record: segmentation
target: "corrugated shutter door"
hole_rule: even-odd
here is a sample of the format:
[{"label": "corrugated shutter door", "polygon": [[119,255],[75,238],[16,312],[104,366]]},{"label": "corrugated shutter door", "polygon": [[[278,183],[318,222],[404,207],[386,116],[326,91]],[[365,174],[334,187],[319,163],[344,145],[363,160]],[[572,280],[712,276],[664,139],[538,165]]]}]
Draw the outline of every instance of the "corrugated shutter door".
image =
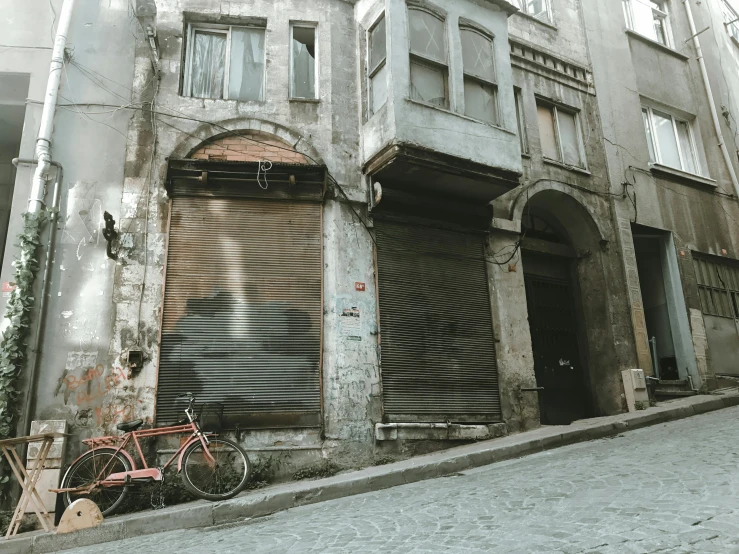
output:
[{"label": "corrugated shutter door", "polygon": [[224,422],[228,427],[262,427],[311,426],[320,424],[320,387],[319,368],[322,312],[321,299],[321,207],[320,203],[182,196],[172,200],[157,398],[157,421],[163,423],[181,419],[183,406],[174,402],[176,394],[191,391],[200,403],[221,403]]},{"label": "corrugated shutter door", "polygon": [[382,363],[381,367],[385,416],[391,421],[430,421],[493,422],[501,419],[496,360],[483,240],[481,236],[420,226],[376,220]]}]

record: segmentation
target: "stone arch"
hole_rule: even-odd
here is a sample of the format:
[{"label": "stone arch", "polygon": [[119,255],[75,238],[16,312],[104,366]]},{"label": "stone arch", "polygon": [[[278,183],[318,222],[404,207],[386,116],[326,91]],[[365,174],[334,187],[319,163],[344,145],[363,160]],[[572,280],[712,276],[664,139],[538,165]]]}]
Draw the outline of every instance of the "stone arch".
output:
[{"label": "stone arch", "polygon": [[[272,122],[254,118],[240,117],[222,121],[217,125],[209,123],[201,123],[191,131],[181,133],[175,140],[175,144],[170,157],[177,158],[189,158],[201,148],[220,140],[250,133],[260,134],[278,142],[281,146],[286,145],[303,155],[306,163],[324,165],[324,160],[315,147],[298,132],[286,126]],[[241,141],[245,143],[250,141]]]},{"label": "stone arch", "polygon": [[568,234],[572,240],[573,246],[578,247],[577,243],[590,236],[598,241],[608,241],[608,236],[599,218],[593,215],[592,201],[581,191],[571,185],[545,179],[521,190],[512,203],[510,210],[511,220],[521,220],[525,208],[533,204],[547,204],[547,210],[556,215],[561,221],[561,226],[569,229]]}]

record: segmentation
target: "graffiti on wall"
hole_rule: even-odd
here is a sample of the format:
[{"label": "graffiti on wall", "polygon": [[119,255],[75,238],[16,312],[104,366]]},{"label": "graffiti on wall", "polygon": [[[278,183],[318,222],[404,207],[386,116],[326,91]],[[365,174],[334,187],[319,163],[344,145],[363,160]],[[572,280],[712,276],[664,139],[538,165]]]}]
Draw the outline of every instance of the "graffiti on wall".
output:
[{"label": "graffiti on wall", "polygon": [[106,367],[101,363],[78,372],[69,372],[65,369],[58,383],[55,395],[63,394],[65,404],[69,404],[71,399],[78,407],[93,403],[97,400],[103,398],[109,392],[128,379],[128,377],[122,367],[112,367],[106,374]]}]

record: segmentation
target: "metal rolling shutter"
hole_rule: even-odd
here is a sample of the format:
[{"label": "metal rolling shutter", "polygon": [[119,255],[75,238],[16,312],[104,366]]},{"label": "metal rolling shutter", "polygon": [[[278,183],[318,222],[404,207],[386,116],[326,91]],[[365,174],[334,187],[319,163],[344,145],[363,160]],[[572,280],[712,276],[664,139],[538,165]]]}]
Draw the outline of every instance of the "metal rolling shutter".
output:
[{"label": "metal rolling shutter", "polygon": [[493,422],[501,419],[497,369],[483,241],[482,236],[419,226],[376,220],[378,277],[381,333],[381,366],[385,417],[391,421],[428,421]]},{"label": "metal rolling shutter", "polygon": [[320,424],[320,367],[322,303],[321,203],[191,196],[180,196],[172,200],[157,398],[157,422],[162,423],[181,419],[183,406],[174,402],[176,394],[191,391],[199,403],[222,403],[225,426],[257,427],[312,426]]}]

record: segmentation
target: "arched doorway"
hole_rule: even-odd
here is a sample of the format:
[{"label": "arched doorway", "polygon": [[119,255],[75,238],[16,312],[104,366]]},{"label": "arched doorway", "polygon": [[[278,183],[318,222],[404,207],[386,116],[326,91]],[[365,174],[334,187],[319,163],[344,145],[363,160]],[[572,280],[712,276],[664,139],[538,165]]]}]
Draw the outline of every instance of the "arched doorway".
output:
[{"label": "arched doorway", "polygon": [[593,378],[589,366],[589,345],[588,326],[604,324],[595,314],[600,310],[591,303],[599,301],[591,288],[595,286],[602,271],[597,259],[599,255],[600,233],[588,211],[573,197],[559,190],[543,190],[530,197],[521,212],[522,230],[521,249],[528,315],[539,401],[541,423],[551,425],[568,424],[575,420],[591,417],[597,413]]}]

